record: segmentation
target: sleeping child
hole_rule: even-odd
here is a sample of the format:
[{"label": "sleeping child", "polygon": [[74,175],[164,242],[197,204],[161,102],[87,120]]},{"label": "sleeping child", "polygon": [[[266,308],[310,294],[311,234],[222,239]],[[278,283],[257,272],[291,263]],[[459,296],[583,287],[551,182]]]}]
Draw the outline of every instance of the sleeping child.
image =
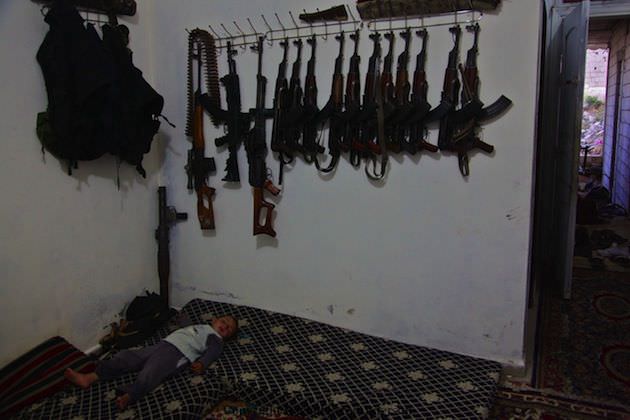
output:
[{"label": "sleeping child", "polygon": [[95,371],[85,374],[67,368],[63,375],[71,382],[80,387],[87,388],[97,380],[109,380],[118,377],[127,372],[140,372],[135,382],[129,385],[119,388],[121,395],[116,400],[117,407],[122,410],[130,404],[140,399],[158,386],[181,367],[190,363],[191,370],[197,374],[201,374],[208,366],[220,356],[223,348],[223,341],[236,335],[238,324],[236,319],[228,314],[211,320],[210,324],[199,324],[191,325],[190,319],[183,323],[188,325],[173,332],[155,345],[136,350],[124,350],[116,354],[113,358],[99,362]]}]

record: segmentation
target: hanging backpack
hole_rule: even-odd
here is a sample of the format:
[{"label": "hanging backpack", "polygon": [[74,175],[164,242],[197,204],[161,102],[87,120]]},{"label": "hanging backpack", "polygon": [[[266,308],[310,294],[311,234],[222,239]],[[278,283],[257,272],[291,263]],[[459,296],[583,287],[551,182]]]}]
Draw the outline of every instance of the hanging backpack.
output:
[{"label": "hanging backpack", "polygon": [[37,133],[43,147],[56,157],[67,161],[69,174],[79,160],[93,160],[105,154],[111,147],[108,138],[103,135],[104,127],[103,113],[108,104],[109,89],[113,81],[113,66],[93,25],[84,26],[83,20],[73,5],[66,1],[56,1],[45,17],[50,29],[36,55],[37,60],[41,66],[47,91],[48,103],[47,110],[37,115]]},{"label": "hanging backpack", "polygon": [[133,65],[131,52],[127,47],[129,30],[123,25],[104,25],[102,40],[92,24],[86,24],[70,0],[55,0],[45,19],[50,29],[37,53],[37,59],[42,69],[47,90],[48,102],[47,110],[37,115],[37,134],[43,148],[58,158],[67,161],[69,175],[78,161],[93,160],[107,153],[118,156],[120,160],[132,164],[142,176],[146,178],[146,172],[142,166],[143,155],[149,151],[151,142],[160,125],[159,119],[164,103],[163,98],[144,79],[140,70]]}]

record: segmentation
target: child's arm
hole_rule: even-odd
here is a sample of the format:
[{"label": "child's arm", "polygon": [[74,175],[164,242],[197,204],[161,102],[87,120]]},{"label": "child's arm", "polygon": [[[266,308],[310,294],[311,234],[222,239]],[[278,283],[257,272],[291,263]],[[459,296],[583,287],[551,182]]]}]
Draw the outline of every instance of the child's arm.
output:
[{"label": "child's arm", "polygon": [[[201,371],[211,364],[213,362],[218,359],[222,351],[223,347],[223,340],[214,334],[210,334],[207,339],[206,344],[206,350],[201,356],[193,365],[200,363],[201,365]],[[191,364],[191,368],[197,373],[201,373],[195,370]]]}]

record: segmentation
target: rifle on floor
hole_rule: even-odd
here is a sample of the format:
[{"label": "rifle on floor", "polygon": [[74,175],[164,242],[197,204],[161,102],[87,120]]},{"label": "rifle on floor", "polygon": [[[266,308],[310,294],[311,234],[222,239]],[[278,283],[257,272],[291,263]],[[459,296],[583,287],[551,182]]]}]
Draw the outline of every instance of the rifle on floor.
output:
[{"label": "rifle on floor", "polygon": [[[278,195],[280,190],[274,186],[268,176],[265,158],[267,153],[266,138],[266,118],[270,116],[265,107],[266,86],[267,80],[262,73],[263,37],[259,37],[256,49],[258,53],[257,90],[256,97],[256,108],[249,110],[253,117],[254,123],[246,138],[245,143],[249,168],[249,182],[253,189],[253,235],[265,234],[275,238],[276,233],[272,225],[272,213],[275,206],[264,199],[264,190],[274,195]],[[264,222],[260,223],[264,213]]]},{"label": "rifle on floor", "polygon": [[214,121],[225,124],[227,128],[227,133],[223,136],[215,139],[215,146],[220,147],[227,144],[229,152],[225,170],[226,174],[222,180],[228,182],[240,182],[240,177],[238,165],[238,149],[250,127],[250,114],[241,112],[240,80],[236,70],[236,64],[233,57],[237,53],[232,47],[230,42],[228,42],[226,52],[229,72],[220,79],[225,89],[226,93],[227,110],[223,110],[216,105],[207,94],[201,95],[200,100],[207,112],[212,116]]}]

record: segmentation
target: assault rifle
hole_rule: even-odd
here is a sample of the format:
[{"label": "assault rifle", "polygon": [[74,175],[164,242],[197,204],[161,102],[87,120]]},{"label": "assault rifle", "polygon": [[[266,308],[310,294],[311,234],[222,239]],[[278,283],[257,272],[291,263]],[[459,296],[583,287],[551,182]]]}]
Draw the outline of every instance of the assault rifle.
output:
[{"label": "assault rifle", "polygon": [[379,64],[381,52],[380,41],[380,33],[374,33],[369,35],[373,42],[373,51],[368,63],[368,69],[366,73],[363,100],[363,109],[361,119],[361,135],[359,144],[353,145],[353,149],[361,151],[367,158],[375,154],[380,154],[381,150],[375,140],[377,135],[376,118],[376,110],[377,106],[376,95],[377,86],[380,82],[378,77],[379,73]]},{"label": "assault rifle", "polygon": [[459,46],[461,34],[461,27],[457,25],[448,29],[453,34],[454,40],[454,45],[448,56],[448,64],[445,71],[443,87],[441,95],[441,101],[439,107],[447,111],[440,121],[438,140],[438,146],[440,150],[449,150],[450,146],[452,127],[452,111],[458,106],[459,93],[461,85],[458,76]]},{"label": "assault rifle", "polygon": [[358,143],[360,139],[360,121],[358,116],[361,111],[360,66],[360,57],[358,53],[359,33],[358,29],[355,33],[348,35],[354,42],[354,50],[353,54],[350,58],[349,67],[346,80],[345,101],[345,110],[343,114],[346,124],[343,140],[340,146],[342,151],[350,151],[350,161],[353,166],[360,166],[360,150],[352,147]]},{"label": "assault rifle", "polygon": [[[388,52],[384,58],[383,70],[381,74],[380,85],[380,90],[383,103],[383,114],[386,121],[390,120],[390,116],[395,112],[395,96],[392,70],[393,62],[393,55],[395,36],[393,32],[385,33],[383,37],[389,41],[389,47]],[[386,124],[384,128],[384,139],[389,149],[389,144],[392,134],[390,124]]]},{"label": "assault rifle", "polygon": [[[281,191],[268,179],[265,158],[267,150],[266,143],[266,119],[269,115],[265,107],[266,86],[267,80],[262,74],[263,37],[260,36],[256,47],[258,54],[257,88],[256,99],[256,108],[250,110],[254,120],[253,128],[249,132],[245,140],[245,146],[249,167],[249,182],[253,189],[253,235],[264,234],[275,237],[276,233],[272,225],[272,211],[275,206],[264,199],[263,188],[275,196]],[[260,224],[263,208],[265,212],[265,222]]]},{"label": "assault rifle", "polygon": [[293,158],[293,153],[297,151],[302,151],[299,145],[299,141],[301,134],[301,124],[298,123],[303,119],[304,112],[302,103],[303,93],[300,80],[301,60],[303,41],[299,39],[293,43],[297,46],[296,58],[292,65],[292,69],[287,96],[287,108],[291,111],[287,112],[286,119],[284,123],[284,145],[286,149],[286,153],[291,161]]},{"label": "assault rifle", "polygon": [[190,190],[194,189],[197,196],[197,211],[201,229],[206,230],[215,228],[212,200],[215,190],[207,185],[207,180],[208,174],[216,170],[214,159],[205,157],[205,141],[203,131],[203,107],[201,101],[202,96],[201,91],[201,62],[202,58],[200,45],[198,43],[196,56],[198,67],[197,88],[194,94],[194,99],[189,97],[189,100],[194,100],[194,109],[191,122],[192,130],[192,146],[187,155],[187,163],[185,167],[187,175],[187,188]]},{"label": "assault rifle", "polygon": [[271,141],[271,150],[275,152],[279,153],[280,166],[279,183],[282,184],[283,170],[284,165],[293,161],[289,158],[287,159],[284,155],[289,152],[286,147],[284,139],[284,127],[289,100],[288,93],[288,82],[286,76],[287,57],[289,41],[286,39],[279,43],[283,48],[283,58],[279,65],[274,92],[273,107],[273,121]]},{"label": "assault rifle", "polygon": [[[463,83],[463,88],[461,96],[463,108],[470,111],[463,112],[466,117],[456,119],[452,131],[451,148],[458,153],[458,160],[460,171],[464,177],[469,175],[469,163],[468,152],[476,148],[480,149],[487,153],[492,153],[495,147],[480,140],[476,133],[479,124],[503,113],[511,105],[512,101],[503,95],[492,104],[484,108],[479,96],[479,81],[477,63],[479,24],[467,26],[467,30],[474,32],[474,41],[472,47],[468,50],[465,69],[460,63],[459,67]],[[469,115],[472,111],[473,115]]]},{"label": "assault rifle", "polygon": [[409,119],[409,142],[404,146],[414,151],[412,153],[422,150],[426,150],[432,152],[438,152],[438,147],[426,141],[424,137],[424,124],[430,121],[429,114],[431,107],[427,101],[428,89],[428,84],[426,80],[425,63],[426,65],[426,49],[428,33],[423,29],[415,32],[422,40],[422,47],[416,58],[416,67],[414,71],[413,84],[411,99],[413,107],[413,113]]},{"label": "assault rifle", "polygon": [[339,53],[335,60],[334,71],[332,80],[331,95],[328,101],[317,117],[317,121],[329,121],[329,129],[328,152],[331,156],[331,160],[327,168],[322,168],[317,158],[315,163],[318,170],[325,173],[331,172],[335,167],[339,159],[341,150],[340,145],[343,138],[345,126],[345,122],[342,116],[343,100],[343,75],[342,71],[343,61],[343,50],[345,38],[344,33],[342,32],[335,37],[339,42]]},{"label": "assault rifle", "polygon": [[302,148],[304,160],[308,163],[313,162],[319,153],[323,153],[325,149],[317,143],[319,125],[315,118],[319,111],[317,104],[317,97],[318,93],[316,81],[315,69],[316,34],[306,40],[311,46],[311,56],[307,64],[307,71],[305,79],[304,95],[303,100],[303,108],[304,114],[308,117],[303,121],[302,130]]},{"label": "assault rifle", "polygon": [[409,28],[399,34],[405,40],[405,46],[403,52],[398,56],[395,89],[395,107],[398,118],[394,118],[392,122],[392,129],[393,133],[387,148],[395,153],[404,150],[412,154],[417,150],[413,147],[403,148],[408,144],[405,140],[406,134],[405,124],[401,117],[407,116],[411,108],[411,104],[409,97],[411,87],[409,82],[408,69],[410,41],[411,37]]},{"label": "assault rifle", "polygon": [[228,182],[240,182],[237,153],[240,145],[249,129],[250,123],[250,114],[241,112],[240,82],[236,69],[236,64],[233,57],[237,52],[231,48],[231,42],[228,42],[226,52],[228,63],[229,72],[220,79],[226,91],[227,111],[216,106],[207,94],[202,95],[200,99],[204,107],[212,116],[214,121],[224,123],[227,127],[227,134],[221,137],[215,139],[215,144],[218,148],[228,143],[229,156],[226,163],[225,176],[222,180]]}]

